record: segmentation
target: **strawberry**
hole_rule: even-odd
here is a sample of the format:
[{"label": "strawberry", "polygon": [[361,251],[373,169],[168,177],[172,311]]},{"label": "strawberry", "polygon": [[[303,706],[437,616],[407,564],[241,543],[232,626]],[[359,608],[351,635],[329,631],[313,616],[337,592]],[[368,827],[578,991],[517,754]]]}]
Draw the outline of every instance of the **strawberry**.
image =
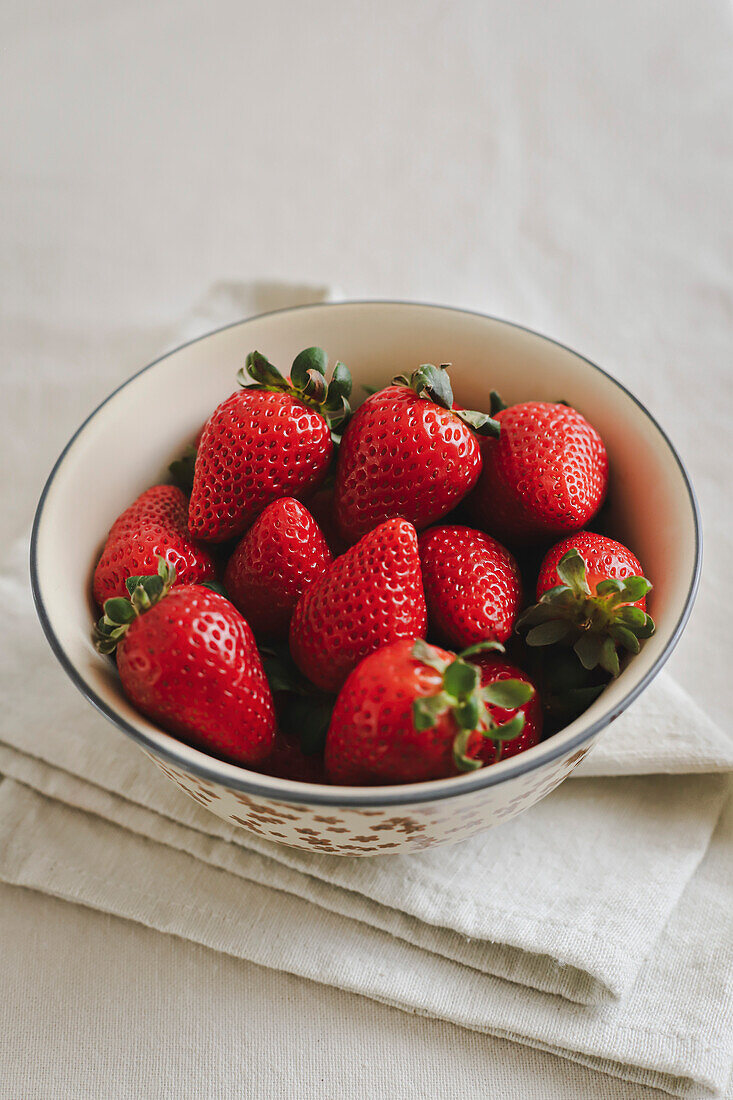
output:
[{"label": "strawberry", "polygon": [[294,499],[286,497],[269,504],[238,544],[226,568],[224,582],[231,600],[246,619],[256,635],[276,639],[286,639],[295,604],[306,587],[327,570],[332,560],[332,555],[316,522],[304,506]]},{"label": "strawberry", "polygon": [[[472,653],[470,649],[460,656],[418,640],[403,639],[382,647],[364,659],[349,676],[337,699],[326,739],[325,760],[327,773],[334,783],[352,785],[417,782],[441,778],[482,767],[481,754],[485,737],[494,740],[498,746],[521,735],[526,718],[519,709],[530,699],[533,689],[525,680],[497,680],[481,687],[482,669],[464,659]],[[491,712],[492,705],[513,712],[507,723],[498,726]],[[488,649],[497,643],[483,643]]]},{"label": "strawberry", "polygon": [[448,644],[461,649],[483,640],[507,641],[511,633],[521,604],[521,583],[519,569],[512,554],[488,535],[464,526],[441,526],[430,528],[421,534],[418,541],[430,628]]},{"label": "strawberry", "polygon": [[127,578],[128,599],[118,598],[107,600],[95,636],[97,648],[104,653],[117,652],[117,665],[123,689],[135,708],[166,730],[197,747],[245,765],[265,758],[274,746],[275,720],[272,698],[252,633],[244,618],[226,598],[200,585],[180,585],[171,590],[176,572],[161,557],[157,575]]},{"label": "strawberry", "polygon": [[337,461],[334,505],[337,523],[343,537],[352,543],[385,520],[395,516],[407,519],[419,530],[445,516],[475,485],[481,469],[481,453],[476,433],[499,432],[496,422],[484,414],[455,409],[447,370],[427,364],[415,371],[409,380],[399,375],[392,385],[370,396],[354,415],[343,438]]},{"label": "strawberry", "polygon": [[485,738],[476,755],[486,764],[495,763],[497,744],[501,744],[501,758],[505,759],[514,756],[539,743],[541,737],[543,722],[542,705],[535,684],[525,672],[505,659],[502,655],[494,653],[484,653],[471,658],[471,662],[480,668],[482,688],[508,680],[529,684],[533,692],[529,699],[520,707],[508,708],[487,702],[488,710],[498,727],[508,722],[518,713],[522,713],[524,717],[523,729],[517,736],[503,744]]},{"label": "strawberry", "polygon": [[359,660],[392,640],[425,636],[426,612],[415,528],[406,520],[392,519],[380,525],[333,562],[327,573],[309,585],[296,606],[290,626],[290,649],[296,664],[305,676],[323,691],[337,691]]},{"label": "strawberry", "polygon": [[571,645],[584,667],[589,670],[599,665],[613,676],[618,676],[620,669],[617,647],[638,654],[641,640],[654,633],[654,622],[646,612],[646,596],[652,585],[642,574],[642,567],[633,554],[621,543],[591,532],[583,531],[562,541],[548,551],[541,566],[537,590],[538,603],[523,613],[518,622],[519,628],[528,630],[526,641],[529,646],[544,646],[556,643]]},{"label": "strawberry", "polygon": [[140,529],[143,525],[150,524],[161,526],[174,530],[188,537],[188,500],[180,488],[172,485],[161,484],[152,487],[141,494],[114,522],[109,532],[108,539],[124,531]]},{"label": "strawberry", "polygon": [[[603,581],[609,579],[624,581],[628,578],[643,575],[642,566],[634,554],[620,542],[589,531],[582,531],[555,544],[546,554],[541,565],[537,585],[537,600],[541,599],[546,592],[563,583],[557,567],[562,558],[571,549],[576,549],[584,561],[586,580],[592,595],[596,595],[598,586]],[[642,610],[646,611],[646,592],[633,604]]]},{"label": "strawberry", "polygon": [[156,569],[158,558],[163,557],[176,570],[179,583],[187,584],[203,582],[215,577],[215,565],[208,551],[195,543],[189,536],[187,526],[187,500],[181,490],[173,486],[161,485],[147,490],[127,509],[117,519],[112,526],[93,577],[93,596],[100,608],[107,599],[126,596],[125,580],[130,576],[145,575]]},{"label": "strawberry", "polygon": [[246,359],[246,370],[238,373],[242,388],[220,404],[204,426],[197,452],[189,512],[189,528],[196,538],[218,542],[243,534],[269,503],[282,496],[306,497],[317,489],[326,476],[335,451],[330,429],[345,423],[350,411],[347,399],[351,389],[351,377],[342,362],[335,365],[330,384],[325,381],[327,357],[320,348],[309,348],[300,353],[293,362],[289,380],[256,351]]},{"label": "strawberry", "polygon": [[604,445],[597,432],[579,412],[565,405],[542,402],[528,402],[497,411],[496,417],[501,429],[498,439],[486,439],[482,445],[483,467],[475,489],[469,501],[469,510],[476,525],[510,544],[526,544],[568,534],[585,526],[597,512],[605,497],[608,478],[608,462]]}]

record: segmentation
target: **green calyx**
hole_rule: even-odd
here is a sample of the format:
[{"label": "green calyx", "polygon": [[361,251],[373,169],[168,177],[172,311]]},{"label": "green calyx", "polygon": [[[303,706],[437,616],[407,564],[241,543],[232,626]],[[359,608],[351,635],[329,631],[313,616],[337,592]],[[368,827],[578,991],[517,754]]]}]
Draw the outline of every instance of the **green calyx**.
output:
[{"label": "green calyx", "polygon": [[409,378],[405,375],[398,375],[393,379],[393,383],[409,387],[419,396],[432,401],[441,407],[451,411],[478,435],[498,437],[500,430],[499,422],[490,415],[475,411],[453,409],[453,394],[448,371],[450,364],[442,364],[438,367],[431,364],[422,364]]},{"label": "green calyx", "polygon": [[129,577],[125,582],[130,598],[116,597],[106,600],[104,606],[104,613],[94,628],[94,646],[101,654],[111,654],[131,624],[137,618],[161,600],[175,583],[176,573],[175,567],[159,556],[158,561],[158,570],[157,575]]},{"label": "green calyx", "polygon": [[453,744],[453,761],[460,771],[470,771],[482,767],[482,761],[466,755],[472,735],[477,732],[493,741],[496,747],[495,761],[499,760],[503,743],[514,739],[522,732],[525,721],[524,713],[518,713],[505,723],[497,725],[489,709],[489,704],[508,710],[516,709],[527,703],[535,691],[531,685],[516,679],[502,680],[482,687],[480,668],[465,658],[486,651],[504,652],[503,646],[495,642],[485,642],[469,647],[451,661],[444,659],[439,651],[422,640],[417,640],[412,651],[412,657],[442,674],[442,690],[434,695],[417,698],[413,704],[413,722],[418,732],[433,728],[440,718],[447,714],[451,715],[458,728]]},{"label": "green calyx", "polygon": [[245,388],[289,393],[316,410],[325,418],[334,433],[342,433],[351,414],[349,399],[352,388],[352,380],[348,368],[338,360],[331,371],[330,382],[326,379],[328,360],[326,352],[317,346],[303,349],[295,358],[292,364],[289,378],[285,377],[268,359],[256,350],[248,354],[244,367],[238,373],[237,378],[240,385]]},{"label": "green calyx", "polygon": [[197,448],[191,444],[186,447],[180,457],[172,462],[168,468],[174,483],[188,495],[191,494],[194,478],[195,465],[197,454]]},{"label": "green calyx", "polygon": [[599,583],[594,596],[587,582],[585,562],[577,549],[572,548],[558,561],[557,572],[562,583],[545,592],[539,601],[518,618],[517,629],[526,632],[526,643],[531,646],[547,646],[559,643],[571,646],[584,667],[589,670],[599,666],[616,678],[620,670],[618,648],[633,654],[639,653],[640,641],[654,634],[655,626],[652,617],[634,605],[650,591],[651,584],[645,577],[633,576],[621,581],[609,578]]}]

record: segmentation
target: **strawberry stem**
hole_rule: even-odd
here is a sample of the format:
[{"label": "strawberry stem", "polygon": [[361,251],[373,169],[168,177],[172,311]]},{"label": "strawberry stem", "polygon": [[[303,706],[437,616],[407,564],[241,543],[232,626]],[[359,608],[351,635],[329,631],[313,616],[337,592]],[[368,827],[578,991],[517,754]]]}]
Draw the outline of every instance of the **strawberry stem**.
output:
[{"label": "strawberry stem", "polygon": [[130,598],[114,597],[104,602],[104,613],[94,628],[93,637],[95,647],[101,654],[111,654],[133,621],[166,596],[175,582],[176,576],[176,568],[162,557],[158,557],[158,570],[156,575],[128,577],[125,582]]},{"label": "strawberry stem", "polygon": [[351,414],[349,399],[352,388],[352,380],[348,368],[338,360],[334,366],[330,381],[326,380],[328,357],[323,348],[311,347],[303,350],[295,358],[291,367],[290,378],[286,378],[266,357],[256,350],[248,354],[243,368],[238,372],[237,379],[242,388],[289,393],[321,414],[336,434],[342,433]]},{"label": "strawberry stem", "polygon": [[633,576],[620,581],[610,577],[599,583],[593,596],[587,581],[586,562],[576,548],[570,548],[558,562],[557,571],[561,583],[546,591],[538,602],[526,610],[517,620],[517,631],[527,630],[525,641],[529,646],[540,647],[561,644],[571,646],[584,668],[591,670],[599,666],[615,677],[620,674],[618,648],[635,655],[640,649],[640,641],[654,634],[655,624],[650,615],[634,605],[651,590],[651,583],[645,577]]},{"label": "strawberry stem", "polygon": [[473,734],[480,733],[482,737],[491,739],[496,746],[495,761],[499,760],[503,742],[516,738],[522,731],[526,719],[520,711],[503,725],[497,725],[488,706],[492,705],[508,710],[515,710],[527,703],[534,693],[532,685],[514,678],[482,686],[480,669],[465,658],[487,651],[505,652],[502,645],[492,641],[482,642],[465,649],[451,661],[445,659],[437,649],[418,639],[413,646],[412,657],[442,674],[442,689],[433,695],[417,698],[413,704],[413,721],[416,729],[422,731],[433,728],[441,717],[449,712],[458,728],[453,744],[453,761],[460,771],[474,770],[482,766],[481,760],[467,754]]},{"label": "strawberry stem", "polygon": [[454,409],[454,399],[448,371],[451,364],[441,364],[439,368],[431,364],[422,364],[408,377],[404,375],[395,376],[392,384],[403,385],[411,389],[419,396],[430,400],[437,405],[453,413],[478,435],[498,437],[500,429],[499,423],[490,415],[472,410]]}]

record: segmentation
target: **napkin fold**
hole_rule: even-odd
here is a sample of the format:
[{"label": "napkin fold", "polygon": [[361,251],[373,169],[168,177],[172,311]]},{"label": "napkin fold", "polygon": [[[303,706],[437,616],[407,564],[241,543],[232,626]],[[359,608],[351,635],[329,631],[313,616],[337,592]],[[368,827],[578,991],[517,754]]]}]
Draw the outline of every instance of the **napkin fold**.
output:
[{"label": "napkin fold", "polygon": [[[0,672],[0,774],[0,878],[124,916],[246,959],[364,994],[376,1000],[546,1049],[620,1077],[683,1095],[721,1091],[733,1064],[730,847],[731,813],[720,814],[729,786],[718,773],[733,768],[733,743],[665,673],[610,727],[576,773],[626,778],[572,780],[527,813],[459,847],[367,860],[336,859],[277,846],[228,825],[187,799],[160,775],[134,745],[102,721],[73,691],[45,644],[33,613],[26,578],[27,542],[21,539],[8,550],[0,577],[0,595],[13,644]],[[182,334],[185,339],[268,306],[288,304],[289,287],[222,284],[194,310]],[[326,298],[326,289],[309,289],[308,301]]]},{"label": "napkin fold", "polygon": [[728,1080],[733,1060],[733,915],[731,911],[730,852],[733,841],[733,814],[730,801],[697,874],[693,876],[628,993],[617,1004],[581,1005],[483,973],[359,921],[311,904],[307,897],[288,893],[242,876],[241,850],[194,830],[157,820],[155,814],[134,815],[120,796],[106,796],[103,817],[66,806],[6,777],[0,785],[0,879],[127,918],[237,957],[366,996],[379,1002],[545,1050],[625,1080],[690,1097],[721,1094]]}]

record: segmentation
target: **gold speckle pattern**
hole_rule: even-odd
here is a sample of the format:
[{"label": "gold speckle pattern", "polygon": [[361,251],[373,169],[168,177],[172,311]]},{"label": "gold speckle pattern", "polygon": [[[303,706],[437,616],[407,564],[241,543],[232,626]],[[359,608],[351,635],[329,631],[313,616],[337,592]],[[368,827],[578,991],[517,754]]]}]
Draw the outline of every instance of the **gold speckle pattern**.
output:
[{"label": "gold speckle pattern", "polygon": [[534,770],[481,790],[400,806],[370,807],[297,804],[245,793],[197,776],[165,761],[146,750],[147,754],[171,781],[196,802],[221,818],[268,840],[306,850],[344,856],[367,856],[415,851],[443,844],[456,843],[519,814],[557,787],[582,760],[592,746],[588,744]]}]

